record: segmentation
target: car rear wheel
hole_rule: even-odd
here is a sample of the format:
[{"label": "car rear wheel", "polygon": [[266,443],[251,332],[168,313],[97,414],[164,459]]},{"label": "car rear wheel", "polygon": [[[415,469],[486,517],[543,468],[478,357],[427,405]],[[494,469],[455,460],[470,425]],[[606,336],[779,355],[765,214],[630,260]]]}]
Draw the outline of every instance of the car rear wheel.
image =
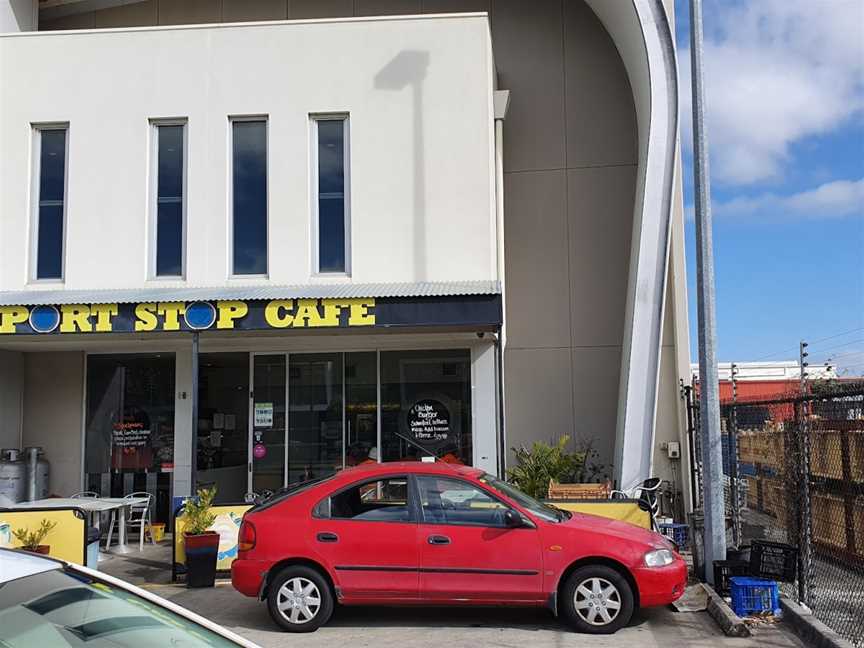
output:
[{"label": "car rear wheel", "polygon": [[275,576],[269,586],[267,599],[268,609],[273,620],[282,628],[290,632],[312,632],[328,621],[332,614],[334,602],[330,586],[318,571],[308,567],[298,565],[285,567]]},{"label": "car rear wheel", "polygon": [[559,607],[562,615],[570,625],[580,632],[592,634],[612,634],[629,622],[634,608],[634,596],[628,581],[617,571],[604,565],[586,565],[575,570],[568,578],[563,589]]}]

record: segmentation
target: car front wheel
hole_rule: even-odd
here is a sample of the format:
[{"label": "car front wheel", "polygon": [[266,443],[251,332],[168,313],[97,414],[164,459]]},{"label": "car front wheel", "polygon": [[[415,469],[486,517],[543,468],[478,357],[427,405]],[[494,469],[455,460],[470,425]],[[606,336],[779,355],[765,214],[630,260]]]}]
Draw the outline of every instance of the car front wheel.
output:
[{"label": "car front wheel", "polygon": [[604,565],[586,565],[575,570],[568,578],[563,589],[559,607],[562,615],[568,623],[580,632],[592,634],[612,634],[629,622],[634,608],[634,597],[629,582],[617,571]]},{"label": "car front wheel", "polygon": [[328,583],[319,572],[308,567],[298,565],[284,568],[274,577],[268,588],[267,604],[269,612],[274,621],[283,629],[290,632],[312,632],[328,621],[332,614],[334,605],[332,593]]}]

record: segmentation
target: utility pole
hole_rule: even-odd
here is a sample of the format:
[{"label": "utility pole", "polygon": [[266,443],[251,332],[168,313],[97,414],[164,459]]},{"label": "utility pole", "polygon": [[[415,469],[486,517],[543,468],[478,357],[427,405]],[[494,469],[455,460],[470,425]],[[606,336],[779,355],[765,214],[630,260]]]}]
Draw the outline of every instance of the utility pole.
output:
[{"label": "utility pole", "polygon": [[806,359],[809,355],[807,351],[808,343],[802,340],[799,345],[800,389],[801,401],[798,410],[799,422],[797,440],[797,449],[799,456],[799,482],[800,486],[799,511],[799,576],[798,580],[799,598],[805,605],[812,606],[812,577],[813,563],[811,551],[812,533],[812,517],[810,487],[810,459],[811,449],[809,425],[810,410],[808,397],[808,375],[807,368],[809,364]]},{"label": "utility pole", "polygon": [[739,462],[738,445],[739,441],[737,421],[737,413],[738,377],[739,369],[737,364],[733,362],[731,368],[732,405],[729,415],[727,432],[729,463],[729,484],[730,510],[732,517],[732,543],[737,548],[741,546],[741,517],[740,512],[741,504],[739,472]]},{"label": "utility pole", "polygon": [[695,220],[697,276],[697,296],[700,386],[699,394],[702,444],[704,527],[704,560],[706,580],[713,585],[713,561],[726,559],[726,541],[722,449],[719,402],[719,379],[716,352],[716,328],[714,274],[708,147],[704,115],[703,50],[702,0],[690,0],[691,73],[693,125]]}]

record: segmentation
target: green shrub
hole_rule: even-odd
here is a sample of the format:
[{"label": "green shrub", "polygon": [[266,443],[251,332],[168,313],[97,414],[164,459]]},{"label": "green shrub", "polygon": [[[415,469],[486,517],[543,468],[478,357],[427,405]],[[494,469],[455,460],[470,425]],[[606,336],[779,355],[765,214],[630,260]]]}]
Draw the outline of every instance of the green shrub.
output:
[{"label": "green shrub", "polygon": [[39,528],[33,531],[29,531],[23,528],[13,531],[13,534],[21,544],[21,548],[28,550],[34,550],[43,543],[46,536],[57,526],[57,522],[53,522],[43,519],[40,524]]},{"label": "green shrub", "polygon": [[198,535],[206,533],[215,520],[216,515],[211,512],[211,508],[216,494],[215,486],[209,489],[198,489],[197,498],[188,498],[184,503],[183,517],[185,518],[184,533],[191,535]]},{"label": "green shrub", "polygon": [[540,499],[547,497],[550,480],[566,483],[571,482],[578,476],[584,473],[585,463],[589,450],[568,452],[566,448],[569,441],[569,436],[562,436],[554,446],[540,441],[534,442],[530,449],[525,447],[513,448],[517,464],[507,472],[507,479],[525,493],[533,497]]}]

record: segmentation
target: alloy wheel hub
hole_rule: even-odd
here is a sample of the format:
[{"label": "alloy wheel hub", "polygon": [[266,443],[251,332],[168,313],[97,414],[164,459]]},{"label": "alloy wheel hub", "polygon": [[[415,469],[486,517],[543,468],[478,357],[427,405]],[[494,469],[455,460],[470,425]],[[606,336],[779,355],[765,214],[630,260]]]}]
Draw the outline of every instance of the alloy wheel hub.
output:
[{"label": "alloy wheel hub", "polygon": [[609,624],[618,616],[621,606],[621,596],[616,586],[604,578],[594,577],[583,580],[578,586],[574,594],[574,607],[581,618],[591,625],[600,626]]},{"label": "alloy wheel hub", "polygon": [[299,625],[307,623],[317,616],[321,603],[321,594],[314,582],[302,577],[296,577],[288,580],[279,590],[277,596],[277,607],[281,615],[290,623]]}]

